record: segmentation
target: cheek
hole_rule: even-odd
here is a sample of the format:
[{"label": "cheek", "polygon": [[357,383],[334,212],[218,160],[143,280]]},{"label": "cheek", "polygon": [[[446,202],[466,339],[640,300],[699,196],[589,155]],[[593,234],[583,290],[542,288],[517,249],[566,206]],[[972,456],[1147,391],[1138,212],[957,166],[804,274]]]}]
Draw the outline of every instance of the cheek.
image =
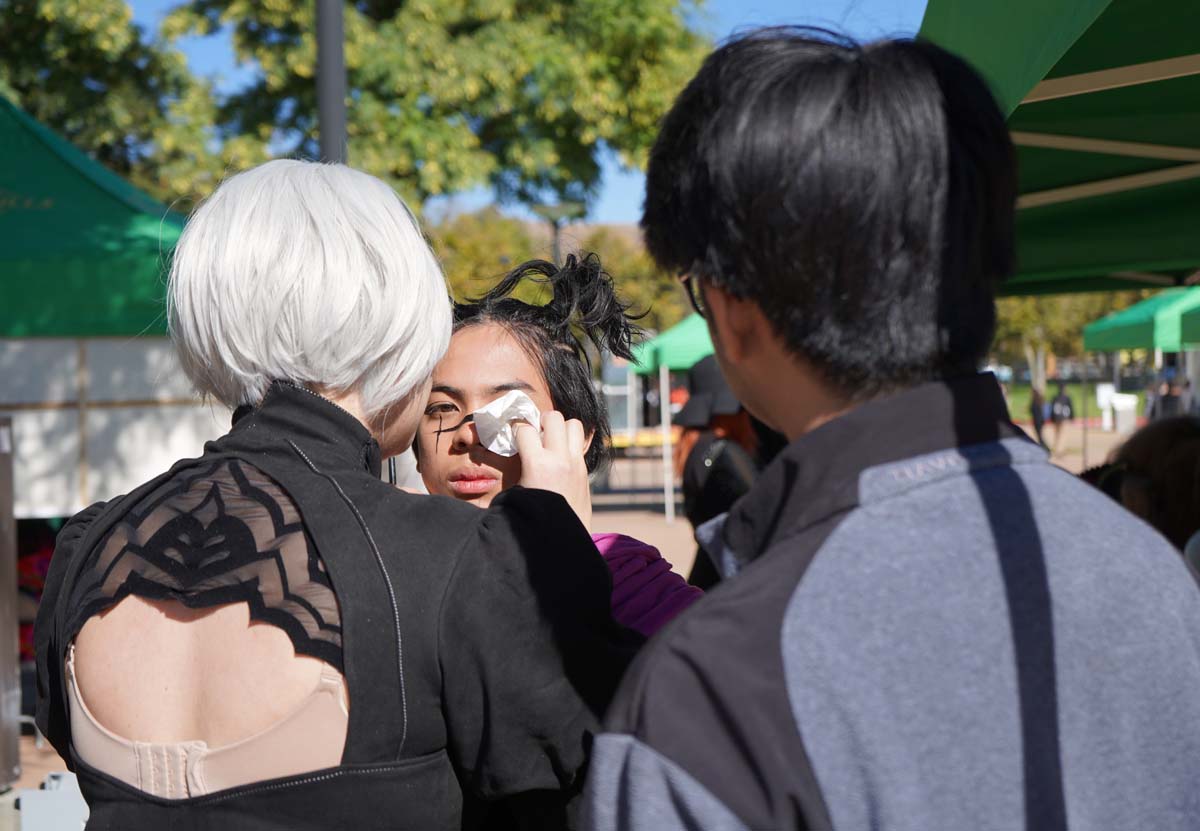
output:
[{"label": "cheek", "polygon": [[413,446],[418,470],[424,481],[427,489],[430,493],[446,495],[449,493],[444,481],[449,472],[449,443],[447,435],[438,436],[428,425],[422,423],[417,435],[417,440]]},{"label": "cheek", "polygon": [[522,469],[519,455],[511,457],[504,457],[489,453],[488,463],[501,473],[501,489],[507,489],[519,483]]}]

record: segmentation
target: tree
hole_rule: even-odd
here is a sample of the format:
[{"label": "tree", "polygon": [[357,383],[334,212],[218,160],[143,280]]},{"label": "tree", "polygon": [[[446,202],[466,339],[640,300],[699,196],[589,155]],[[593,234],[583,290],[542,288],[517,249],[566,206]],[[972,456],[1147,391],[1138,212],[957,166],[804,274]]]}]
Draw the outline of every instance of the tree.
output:
[{"label": "tree", "polygon": [[147,41],[123,0],[0,0],[0,93],[117,173],[167,202],[194,192],[204,170],[214,181],[220,162],[209,151],[207,125],[215,113],[209,87],[191,77],[183,56],[168,44]]},{"label": "tree", "polygon": [[1082,331],[1085,325],[1109,313],[1126,307],[1146,296],[1145,291],[1070,294],[1064,295],[1004,298],[998,301],[998,317],[994,351],[1003,357],[1022,356],[1030,369],[1031,386],[1044,392],[1046,383],[1046,355],[1051,354],[1063,356],[1078,356],[1083,354]]},{"label": "tree", "polygon": [[[662,114],[697,66],[708,44],[685,24],[691,0],[362,0],[345,5],[349,156],[352,164],[389,181],[416,206],[428,197],[490,183],[501,200],[537,204],[563,200],[589,202],[598,188],[602,153],[616,152],[625,164],[642,166]],[[221,101],[217,112],[218,136],[223,141],[239,140],[253,161],[269,152],[317,157],[315,9],[312,1],[192,0],[171,13],[163,23],[164,36],[209,35],[230,27],[239,60],[255,62],[262,72],[257,82]]]},{"label": "tree", "polygon": [[482,295],[494,285],[504,273],[524,261],[532,258],[534,246],[526,222],[504,215],[494,208],[486,208],[480,212],[461,214],[428,226],[429,235],[456,300],[464,300]]}]

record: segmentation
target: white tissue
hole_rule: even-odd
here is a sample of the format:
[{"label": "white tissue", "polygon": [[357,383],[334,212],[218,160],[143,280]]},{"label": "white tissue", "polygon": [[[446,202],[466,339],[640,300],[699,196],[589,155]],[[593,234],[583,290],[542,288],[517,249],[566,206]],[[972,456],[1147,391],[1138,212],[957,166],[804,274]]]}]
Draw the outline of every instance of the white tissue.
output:
[{"label": "white tissue", "polygon": [[527,394],[519,390],[513,390],[474,412],[474,422],[481,445],[501,456],[510,457],[518,454],[515,435],[514,422],[523,420],[528,423],[536,430],[540,430],[540,411]]}]

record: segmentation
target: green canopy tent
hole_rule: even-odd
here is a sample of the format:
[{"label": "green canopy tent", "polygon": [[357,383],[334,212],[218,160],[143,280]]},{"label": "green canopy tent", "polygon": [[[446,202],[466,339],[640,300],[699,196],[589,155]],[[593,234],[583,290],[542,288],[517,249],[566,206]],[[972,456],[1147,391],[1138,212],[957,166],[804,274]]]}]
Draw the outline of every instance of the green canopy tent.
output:
[{"label": "green canopy tent", "polygon": [[1166,352],[1179,352],[1188,341],[1183,337],[1182,322],[1187,313],[1192,312],[1200,323],[1200,287],[1165,290],[1139,303],[1095,321],[1084,328],[1084,348],[1089,351],[1115,351],[1127,349],[1154,349]]},{"label": "green canopy tent", "polygon": [[[1200,312],[1200,287],[1167,289],[1139,303],[1101,318],[1084,327],[1084,350],[1111,352],[1128,349],[1144,349],[1179,352],[1186,341],[1181,335],[1182,318],[1189,311]],[[1087,456],[1087,423],[1085,417],[1083,437],[1085,467]],[[1086,412],[1086,376],[1084,402]]]},{"label": "green canopy tent", "polygon": [[919,34],[964,57],[985,75],[1006,112],[1019,157],[1018,273],[1003,290],[1009,294],[1039,294],[1181,285],[1200,265],[1200,41],[1200,4],[1192,0],[979,0],[930,0]]},{"label": "green canopy tent", "polygon": [[[7,375],[0,411],[21,423],[22,439],[13,464],[26,516],[63,515],[110,494],[114,482],[141,463],[169,453],[160,447],[128,454],[115,442],[88,442],[88,435],[108,424],[143,425],[161,416],[160,407],[172,406],[171,422],[181,425],[177,438],[194,431],[198,442],[209,436],[194,415],[196,403],[173,382],[149,377],[164,338],[138,338],[134,336],[165,334],[163,267],[183,228],[183,218],[155,202],[0,96],[0,251],[0,361]],[[114,336],[131,342],[119,347],[104,342]],[[97,407],[108,411],[94,420],[87,414]]]},{"label": "green canopy tent", "polygon": [[670,328],[651,340],[641,344],[635,353],[635,370],[638,374],[649,375],[659,372],[663,366],[669,371],[686,371],[701,359],[714,352],[707,325],[699,315],[692,314],[681,322]]},{"label": "green canopy tent", "polygon": [[0,158],[7,160],[0,168],[0,283],[5,301],[0,305],[0,337],[76,337],[158,335],[165,333],[163,265],[182,229],[183,218],[160,205],[18,109],[0,95]]}]

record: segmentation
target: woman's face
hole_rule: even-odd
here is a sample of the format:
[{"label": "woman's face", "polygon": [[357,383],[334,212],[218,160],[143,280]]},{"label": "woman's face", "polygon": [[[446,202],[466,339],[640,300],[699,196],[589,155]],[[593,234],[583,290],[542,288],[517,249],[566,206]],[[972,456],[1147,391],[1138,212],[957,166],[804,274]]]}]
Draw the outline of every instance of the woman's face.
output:
[{"label": "woman's face", "polygon": [[461,424],[466,416],[512,390],[524,391],[542,412],[555,408],[542,372],[508,331],[499,325],[486,323],[467,327],[454,334],[448,352],[433,372],[431,393],[418,430],[418,466],[429,493],[451,496],[485,507],[503,490],[517,483],[521,474],[520,456],[503,457],[481,446],[473,423]]}]

